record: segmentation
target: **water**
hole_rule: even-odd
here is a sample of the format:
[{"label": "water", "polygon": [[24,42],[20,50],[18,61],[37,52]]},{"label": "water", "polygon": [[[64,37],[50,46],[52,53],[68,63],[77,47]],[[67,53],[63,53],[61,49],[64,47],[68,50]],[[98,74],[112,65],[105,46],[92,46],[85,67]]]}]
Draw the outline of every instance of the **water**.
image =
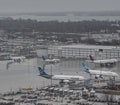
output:
[{"label": "water", "polygon": [[[61,22],[62,21],[66,22],[69,21],[75,21],[90,20],[94,20],[92,19],[99,20],[110,20],[108,21],[120,20],[120,16],[42,16],[28,15],[16,15],[14,16],[7,16],[5,17],[10,17],[14,19],[20,19],[18,18],[27,19],[32,19],[40,21],[55,21],[56,20]],[[2,19],[3,17],[4,16],[0,16]]]},{"label": "water", "polygon": [[[50,80],[44,78],[39,76],[39,73],[37,69],[37,66],[41,66],[42,65],[37,65],[37,61],[36,59],[32,59],[30,60],[26,60],[25,62],[21,63],[15,63],[11,65],[10,65],[9,69],[6,69],[6,65],[8,61],[0,61],[0,93],[5,92],[7,92],[11,90],[18,90],[19,88],[26,87],[38,88],[49,85],[51,84]],[[61,61],[60,63],[53,65],[47,65],[45,69],[46,72],[50,74],[52,69],[52,74],[58,74],[73,75],[77,75],[86,76],[84,77],[88,78],[88,74],[87,74],[82,70],[81,66],[82,60],[70,60],[66,61]],[[119,64],[115,67],[108,70],[111,70],[117,72],[119,72]],[[95,67],[92,65],[87,63],[87,64],[91,69]],[[56,80],[56,82],[54,79],[53,83],[58,83],[60,82]],[[103,68],[101,69],[105,69],[107,68]],[[99,67],[98,69],[100,69]]]}]

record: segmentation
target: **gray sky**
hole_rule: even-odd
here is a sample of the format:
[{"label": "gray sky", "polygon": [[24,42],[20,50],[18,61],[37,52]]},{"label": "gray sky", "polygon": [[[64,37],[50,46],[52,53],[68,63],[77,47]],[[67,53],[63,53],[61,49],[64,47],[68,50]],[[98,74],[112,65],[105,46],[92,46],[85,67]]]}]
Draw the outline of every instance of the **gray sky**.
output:
[{"label": "gray sky", "polygon": [[65,11],[94,11],[111,10],[120,10],[120,0],[0,0],[0,13],[3,12],[1,13],[17,12],[48,12]]}]

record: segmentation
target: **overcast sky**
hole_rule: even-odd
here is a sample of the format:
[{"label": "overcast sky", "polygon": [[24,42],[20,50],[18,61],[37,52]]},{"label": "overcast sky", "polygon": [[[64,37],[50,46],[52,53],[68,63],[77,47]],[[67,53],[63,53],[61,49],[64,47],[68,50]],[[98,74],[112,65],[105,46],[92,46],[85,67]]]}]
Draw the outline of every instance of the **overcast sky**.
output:
[{"label": "overcast sky", "polygon": [[53,12],[60,11],[58,12],[65,11],[96,11],[111,10],[109,11],[114,10],[112,11],[116,10],[120,10],[120,0],[0,0],[0,13],[18,12]]}]

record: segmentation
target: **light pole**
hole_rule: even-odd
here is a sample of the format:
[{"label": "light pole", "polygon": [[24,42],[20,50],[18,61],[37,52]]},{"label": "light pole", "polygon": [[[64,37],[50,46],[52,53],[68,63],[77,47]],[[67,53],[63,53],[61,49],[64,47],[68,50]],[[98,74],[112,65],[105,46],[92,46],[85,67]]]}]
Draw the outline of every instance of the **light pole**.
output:
[{"label": "light pole", "polygon": [[[100,60],[102,60],[103,60],[102,53],[103,55],[103,49],[99,49]],[[100,78],[102,78],[102,67],[101,67],[100,72],[99,81],[99,85],[100,83]],[[100,61],[100,67],[101,65],[102,66],[102,62]]]},{"label": "light pole", "polygon": [[52,63],[51,65],[51,87],[52,85]]}]

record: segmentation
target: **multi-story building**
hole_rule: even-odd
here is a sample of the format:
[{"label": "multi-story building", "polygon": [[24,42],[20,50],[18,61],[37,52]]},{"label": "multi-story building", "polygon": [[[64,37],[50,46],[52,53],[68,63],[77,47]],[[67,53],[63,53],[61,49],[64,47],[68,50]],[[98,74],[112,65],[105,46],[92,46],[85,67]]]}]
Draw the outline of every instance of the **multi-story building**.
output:
[{"label": "multi-story building", "polygon": [[118,47],[114,46],[100,46],[96,45],[98,46],[90,45],[69,45],[65,46],[49,46],[48,49],[48,53],[49,55],[53,55],[57,57],[72,58],[86,58],[84,59],[88,58],[89,55],[91,55],[95,57],[96,57],[96,59],[100,57],[101,59],[106,58],[106,59],[109,58],[120,58],[120,47],[116,46]]}]

